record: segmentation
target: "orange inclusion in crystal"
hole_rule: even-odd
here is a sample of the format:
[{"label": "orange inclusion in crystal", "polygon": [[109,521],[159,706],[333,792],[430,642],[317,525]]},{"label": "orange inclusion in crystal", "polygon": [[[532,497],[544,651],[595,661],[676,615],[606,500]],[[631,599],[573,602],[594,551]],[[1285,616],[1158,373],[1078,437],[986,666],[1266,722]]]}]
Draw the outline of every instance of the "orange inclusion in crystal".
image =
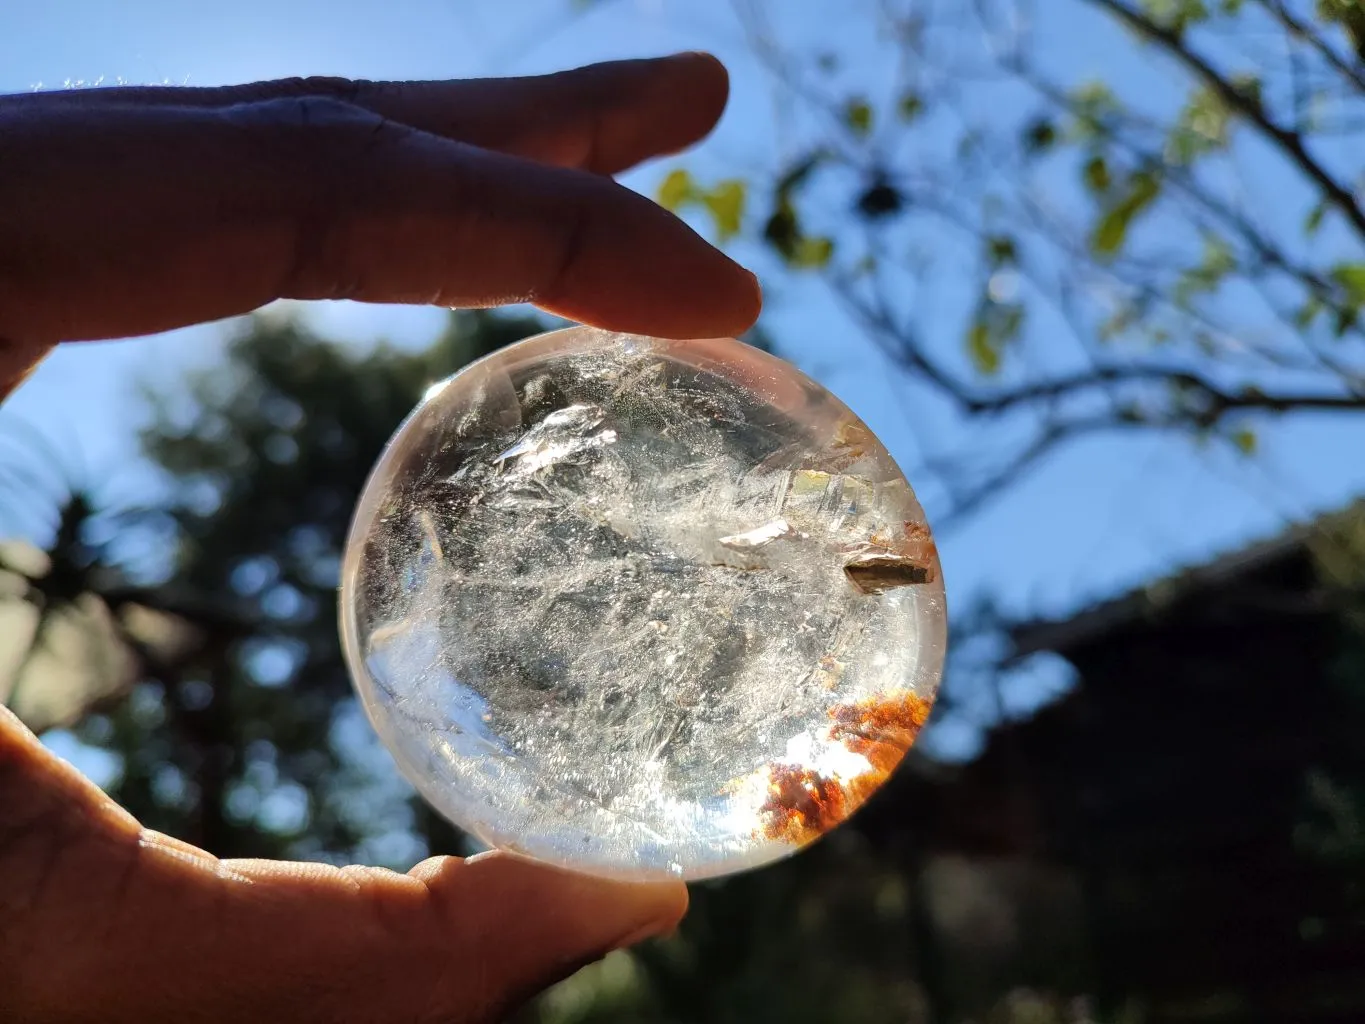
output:
[{"label": "orange inclusion in crystal", "polygon": [[798,765],[769,764],[768,798],[760,809],[765,821],[760,833],[766,839],[805,846],[847,819],[888,777],[912,745],[928,717],[933,703],[904,689],[850,704],[835,705],[827,712],[833,721],[827,737],[869,761],[870,769],[848,780],[839,780]]}]

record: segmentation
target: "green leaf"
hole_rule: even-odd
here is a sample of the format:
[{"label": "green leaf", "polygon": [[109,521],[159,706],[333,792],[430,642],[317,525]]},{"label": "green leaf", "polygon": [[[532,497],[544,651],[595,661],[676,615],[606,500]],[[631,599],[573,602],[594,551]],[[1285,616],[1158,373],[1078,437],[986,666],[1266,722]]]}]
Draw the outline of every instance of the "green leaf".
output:
[{"label": "green leaf", "polygon": [[1084,164],[1082,174],[1086,185],[1092,192],[1101,193],[1107,191],[1111,184],[1111,178],[1107,163],[1103,155],[1094,154]]},{"label": "green leaf", "polygon": [[1318,18],[1334,22],[1340,25],[1358,54],[1365,52],[1365,7],[1360,0],[1319,0],[1316,6]]},{"label": "green leaf", "polygon": [[820,236],[803,236],[797,242],[789,259],[790,265],[797,269],[819,269],[828,264],[833,255],[834,245],[831,238]]},{"label": "green leaf", "polygon": [[1231,441],[1242,454],[1249,456],[1256,453],[1258,445],[1258,438],[1255,432],[1248,428],[1241,428],[1233,432],[1230,437]]},{"label": "green leaf", "polygon": [[1203,0],[1143,0],[1142,6],[1156,23],[1177,34],[1183,33],[1190,25],[1207,20],[1209,13]]},{"label": "green leaf", "polygon": [[1111,89],[1104,82],[1092,81],[1079,86],[1071,95],[1071,112],[1073,120],[1067,131],[1075,138],[1082,141],[1093,139],[1101,134],[1105,126],[1121,108]]},{"label": "green leaf", "polygon": [[1102,215],[1095,227],[1091,242],[1092,248],[1099,256],[1113,256],[1122,249],[1129,229],[1134,220],[1153,203],[1160,193],[1160,180],[1150,172],[1140,171],[1130,177],[1125,195]]},{"label": "green leaf", "polygon": [[1319,201],[1310,211],[1304,220],[1304,232],[1309,237],[1314,236],[1321,226],[1326,212],[1327,206],[1325,201]]},{"label": "green leaf", "polygon": [[1235,270],[1237,265],[1234,252],[1225,239],[1207,232],[1203,238],[1204,248],[1202,268],[1218,280]]},{"label": "green leaf", "polygon": [[687,203],[696,197],[697,191],[696,186],[689,172],[683,168],[677,168],[670,172],[659,185],[656,195],[657,202],[666,209],[676,213]]},{"label": "green leaf", "polygon": [[924,101],[918,93],[909,90],[901,96],[897,106],[897,114],[901,121],[910,122],[917,118],[924,110]]},{"label": "green leaf", "polygon": [[1349,302],[1356,306],[1365,305],[1365,262],[1340,264],[1333,268],[1330,276],[1345,292]]},{"label": "green leaf", "polygon": [[969,357],[978,371],[985,375],[993,375],[1000,370],[1005,350],[1021,333],[1025,317],[1025,307],[1018,303],[999,303],[984,296],[967,331],[966,345]]},{"label": "green leaf", "polygon": [[783,258],[789,261],[801,236],[798,218],[795,209],[789,202],[780,201],[764,226],[764,238]]},{"label": "green leaf", "polygon": [[[1193,90],[1171,130],[1166,146],[1166,159],[1171,163],[1182,166],[1189,164],[1205,153],[1226,148],[1229,141],[1230,111],[1219,95],[1207,87],[1200,87]],[[1248,96],[1252,94],[1248,86]]]},{"label": "green leaf", "polygon": [[774,211],[770,216],[764,228],[764,238],[792,269],[818,269],[827,264],[832,256],[833,244],[832,239],[805,235],[802,230],[796,209],[786,198],[779,195]]},{"label": "green leaf", "polygon": [[738,234],[741,228],[746,196],[746,187],[743,181],[736,179],[728,179],[719,183],[711,190],[702,196],[702,201],[711,214],[716,226],[718,240],[723,243]]},{"label": "green leaf", "polygon": [[715,225],[718,242],[723,243],[738,234],[741,228],[746,196],[746,184],[738,179],[724,179],[710,189],[703,190],[686,169],[678,168],[669,173],[659,185],[656,195],[659,204],[674,213],[679,213],[694,203],[704,206],[710,214]]},{"label": "green leaf", "polygon": [[1001,354],[991,335],[990,331],[984,320],[978,318],[969,328],[967,340],[967,350],[974,366],[983,374],[989,376],[999,372],[1001,361]]},{"label": "green leaf", "polygon": [[1235,255],[1226,241],[1218,236],[1205,233],[1204,238],[1204,254],[1200,264],[1183,272],[1174,288],[1174,299],[1179,306],[1186,306],[1195,295],[1215,292],[1227,276],[1235,270],[1237,265]]},{"label": "green leaf", "polygon": [[833,250],[833,242],[825,238],[809,238],[803,232],[794,199],[796,193],[818,167],[831,158],[831,152],[819,148],[791,164],[779,180],[775,189],[772,211],[764,227],[763,238],[790,266],[798,269],[819,267],[828,262]]},{"label": "green leaf", "polygon": [[860,136],[866,136],[871,132],[873,118],[872,109],[865,99],[856,98],[848,101],[844,109],[844,120],[847,126]]},{"label": "green leaf", "polygon": [[1316,295],[1310,295],[1295,314],[1294,319],[1295,326],[1302,330],[1308,329],[1324,309],[1324,305]]}]

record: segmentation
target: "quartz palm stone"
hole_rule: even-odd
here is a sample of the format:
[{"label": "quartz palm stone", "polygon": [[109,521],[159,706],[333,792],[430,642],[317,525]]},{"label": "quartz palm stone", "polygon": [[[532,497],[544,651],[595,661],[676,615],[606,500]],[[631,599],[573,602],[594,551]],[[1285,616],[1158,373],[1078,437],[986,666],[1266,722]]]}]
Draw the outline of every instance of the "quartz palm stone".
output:
[{"label": "quartz palm stone", "polygon": [[492,846],[593,874],[629,879],[702,878],[750,868],[788,855],[845,820],[894,770],[926,719],[940,680],[946,641],[945,602],[938,557],[921,506],[888,451],[844,404],[790,364],[736,340],[666,341],[578,327],[543,334],[499,351],[433,387],[388,444],[359,502],[342,569],[342,629],[348,660],[364,708],[406,777],[445,817]]}]

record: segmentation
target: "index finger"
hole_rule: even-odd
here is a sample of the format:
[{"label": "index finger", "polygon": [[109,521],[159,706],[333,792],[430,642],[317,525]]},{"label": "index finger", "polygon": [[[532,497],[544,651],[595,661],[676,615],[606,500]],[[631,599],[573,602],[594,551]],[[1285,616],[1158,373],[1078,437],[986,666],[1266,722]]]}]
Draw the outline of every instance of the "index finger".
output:
[{"label": "index finger", "polygon": [[63,341],[127,337],[240,314],[282,297],[485,306],[525,301],[594,326],[679,338],[740,333],[757,318],[760,299],[755,279],[666,211],[604,177],[487,152],[401,125],[339,100],[304,98],[217,109],[129,108],[58,110],[42,120],[20,121],[8,130],[9,157],[0,170],[0,194],[27,197],[27,202],[0,204],[0,338],[10,339],[9,357]]},{"label": "index finger", "polygon": [[0,98],[4,102],[60,107],[109,108],[119,106],[227,107],[273,100],[337,99],[429,133],[526,158],[615,175],[647,158],[678,151],[710,132],[725,107],[729,89],[727,69],[714,57],[700,53],[682,53],[663,58],[611,61],[540,76],[458,80],[393,82],[320,77],[294,78],[218,87],[122,86]]}]

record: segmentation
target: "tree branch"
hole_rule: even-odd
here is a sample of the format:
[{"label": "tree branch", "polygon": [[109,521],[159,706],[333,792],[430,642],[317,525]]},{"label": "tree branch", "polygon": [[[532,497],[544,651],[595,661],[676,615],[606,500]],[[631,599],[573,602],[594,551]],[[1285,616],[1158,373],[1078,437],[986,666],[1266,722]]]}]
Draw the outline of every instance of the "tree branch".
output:
[{"label": "tree branch", "polygon": [[1179,34],[1156,23],[1119,0],[1087,0],[1109,12],[1128,26],[1159,45],[1216,93],[1221,100],[1275,141],[1292,162],[1320,188],[1327,201],[1341,212],[1353,225],[1361,236],[1365,238],[1365,211],[1354,199],[1351,192],[1334,179],[1308,152],[1301,135],[1272,121],[1261,104],[1234,86],[1213,66],[1187,46]]},{"label": "tree branch", "polygon": [[[1002,466],[965,489],[958,489],[943,481],[953,500],[953,506],[934,518],[935,535],[943,536],[995,498],[1000,496],[1063,442],[1087,435],[1135,428],[1138,424],[1117,419],[1108,414],[1060,421],[1043,426],[1036,436]],[[935,462],[926,466],[941,478],[945,473]]]},{"label": "tree branch", "polygon": [[1059,377],[991,396],[966,399],[967,408],[974,413],[1002,412],[1027,403],[1065,396],[1105,385],[1130,383],[1143,381],[1164,383],[1197,392],[1208,404],[1206,408],[1187,418],[1202,426],[1210,426],[1228,412],[1250,410],[1282,412],[1298,409],[1334,410],[1338,411],[1365,410],[1365,396],[1315,393],[1289,394],[1269,394],[1253,388],[1235,393],[1224,390],[1197,374],[1181,368],[1140,366],[1103,367],[1096,370]]},{"label": "tree branch", "polygon": [[[1295,279],[1328,311],[1338,315],[1346,308],[1338,299],[1338,289],[1313,269],[1291,259],[1284,249],[1266,238],[1255,224],[1199,184],[1187,170],[1166,166],[1162,177],[1194,205],[1235,233],[1262,264]],[[1024,64],[1015,65],[1015,73],[1046,99],[1065,111],[1075,114],[1075,104],[1062,89],[1044,79]],[[1139,165],[1154,165],[1162,162],[1156,153],[1131,140],[1110,127],[1100,125],[1096,128],[1107,142],[1122,149]],[[1124,116],[1130,123],[1150,129],[1157,127],[1125,112]],[[1072,255],[1095,265],[1083,252],[1074,251]]]},{"label": "tree branch", "polygon": [[1354,67],[1331,47],[1315,32],[1291,13],[1281,0],[1262,0],[1262,5],[1283,25],[1290,35],[1310,46],[1335,70],[1350,81],[1357,88],[1365,94],[1365,74],[1358,68]]},{"label": "tree branch", "polygon": [[[896,324],[888,305],[884,300],[872,303],[858,296],[852,282],[844,277],[831,274],[826,278],[835,296],[850,314],[860,321],[886,356],[903,367],[917,372],[962,406],[970,403],[964,384],[954,379],[953,375],[931,360],[924,348],[907,329]],[[884,343],[887,338],[896,340],[895,346]]]}]

